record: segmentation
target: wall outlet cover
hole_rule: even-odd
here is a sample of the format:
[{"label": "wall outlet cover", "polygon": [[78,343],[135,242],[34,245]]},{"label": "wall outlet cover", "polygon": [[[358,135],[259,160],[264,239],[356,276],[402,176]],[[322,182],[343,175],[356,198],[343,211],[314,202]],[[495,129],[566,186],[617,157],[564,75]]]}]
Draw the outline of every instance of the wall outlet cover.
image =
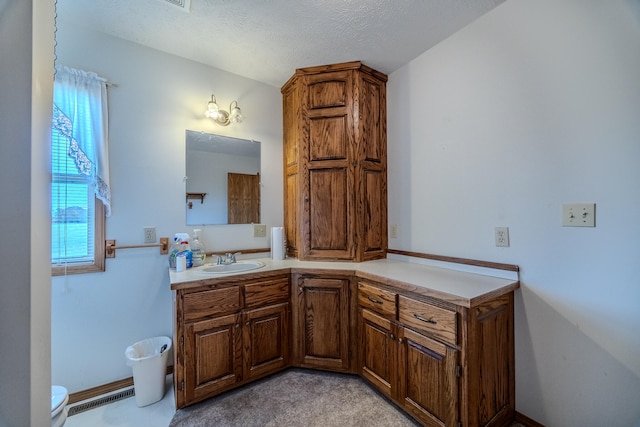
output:
[{"label": "wall outlet cover", "polygon": [[145,227],[144,230],[144,243],[147,244],[155,243],[156,241],[156,231],[155,227]]},{"label": "wall outlet cover", "polygon": [[508,247],[510,246],[509,237],[509,231],[508,227],[495,227],[495,245],[499,247]]}]

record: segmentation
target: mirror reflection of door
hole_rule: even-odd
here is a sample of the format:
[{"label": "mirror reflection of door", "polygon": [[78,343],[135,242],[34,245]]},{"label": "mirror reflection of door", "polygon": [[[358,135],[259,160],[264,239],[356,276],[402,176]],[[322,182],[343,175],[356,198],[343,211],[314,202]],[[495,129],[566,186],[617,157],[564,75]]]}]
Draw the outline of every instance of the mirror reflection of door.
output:
[{"label": "mirror reflection of door", "polygon": [[228,173],[228,224],[243,224],[260,223],[260,174],[253,175],[247,174]]}]

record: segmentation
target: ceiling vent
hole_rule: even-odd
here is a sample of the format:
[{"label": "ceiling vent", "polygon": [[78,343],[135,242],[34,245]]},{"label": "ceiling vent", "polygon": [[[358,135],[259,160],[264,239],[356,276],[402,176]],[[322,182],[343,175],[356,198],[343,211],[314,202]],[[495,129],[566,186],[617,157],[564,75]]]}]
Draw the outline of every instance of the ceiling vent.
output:
[{"label": "ceiling vent", "polygon": [[189,13],[191,8],[191,0],[162,0],[165,2],[172,5],[177,7],[186,12]]}]

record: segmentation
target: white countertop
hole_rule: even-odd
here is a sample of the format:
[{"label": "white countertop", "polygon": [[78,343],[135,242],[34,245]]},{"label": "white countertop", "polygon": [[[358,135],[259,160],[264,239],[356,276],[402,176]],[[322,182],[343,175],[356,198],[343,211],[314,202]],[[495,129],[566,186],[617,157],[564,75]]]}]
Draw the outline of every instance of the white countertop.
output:
[{"label": "white countertop", "polygon": [[275,261],[269,258],[252,258],[265,263],[264,267],[248,271],[233,273],[207,273],[200,271],[213,263],[211,258],[207,258],[205,266],[192,268],[182,272],[169,270],[171,289],[182,289],[196,286],[213,285],[218,282],[245,275],[253,277],[279,271],[295,273],[306,273],[334,271],[353,273],[358,277],[373,280],[408,291],[439,298],[461,306],[470,307],[484,300],[516,289],[520,286],[517,280],[508,279],[403,261],[386,259],[357,263],[343,262],[303,261],[295,259],[287,259],[280,261]]}]

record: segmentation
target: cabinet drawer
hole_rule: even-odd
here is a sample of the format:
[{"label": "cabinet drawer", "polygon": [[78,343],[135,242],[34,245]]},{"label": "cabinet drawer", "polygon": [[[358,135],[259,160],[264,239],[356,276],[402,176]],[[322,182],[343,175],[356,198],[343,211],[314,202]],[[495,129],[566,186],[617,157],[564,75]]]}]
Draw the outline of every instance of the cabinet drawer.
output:
[{"label": "cabinet drawer", "polygon": [[417,330],[425,332],[453,345],[457,345],[457,312],[449,310],[427,303],[402,296],[399,296],[399,321],[404,324]]},{"label": "cabinet drawer", "polygon": [[358,282],[358,302],[360,306],[364,307],[383,315],[395,318],[396,314],[396,294],[379,288],[363,282]]},{"label": "cabinet drawer", "polygon": [[241,300],[240,287],[235,286],[227,288],[209,290],[185,294],[183,298],[183,314],[185,322],[207,317],[233,313],[237,311],[241,308]]},{"label": "cabinet drawer", "polygon": [[259,306],[264,306],[276,303],[288,302],[289,298],[289,280],[288,276],[284,276],[268,280],[245,284],[245,304],[247,308],[251,308]]}]

